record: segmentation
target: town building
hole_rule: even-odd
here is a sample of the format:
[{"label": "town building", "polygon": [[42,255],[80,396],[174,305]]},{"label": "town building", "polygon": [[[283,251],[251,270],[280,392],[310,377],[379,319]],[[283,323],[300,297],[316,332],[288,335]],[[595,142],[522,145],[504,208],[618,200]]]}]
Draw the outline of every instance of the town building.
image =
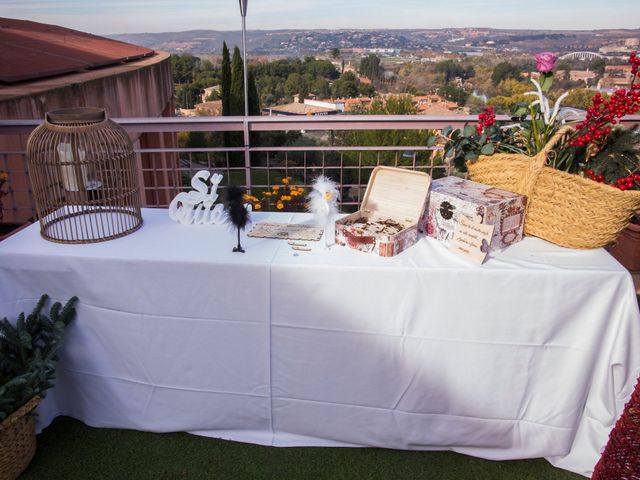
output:
[{"label": "town building", "polygon": [[465,107],[461,107],[455,102],[447,100],[436,94],[420,96],[412,96],[412,102],[416,107],[418,115],[469,115],[469,110]]},{"label": "town building", "polygon": [[605,88],[608,87],[628,87],[633,77],[631,70],[631,65],[627,64],[620,65],[606,65],[604,75],[601,81],[601,87]]},{"label": "town building", "polygon": [[588,70],[569,70],[569,79],[572,81],[582,81],[588,85],[589,81],[593,80],[597,77],[597,73],[586,69]]},{"label": "town building", "polygon": [[[294,95],[294,102],[281,105],[263,108],[262,111],[263,115],[274,116],[289,116],[296,115],[313,116],[334,115],[340,113],[339,106],[338,108],[339,103],[331,102],[322,102],[304,99],[301,103],[299,95]],[[342,104],[342,108],[344,111],[344,104]]]},{"label": "town building", "polygon": [[207,101],[199,103],[194,106],[194,110],[196,111],[196,115],[201,116],[223,116],[222,107],[222,100],[216,100],[214,101]]},{"label": "town building", "polygon": [[220,95],[220,90],[221,86],[219,85],[214,85],[216,86],[212,86],[204,88],[201,95],[201,100],[203,103],[207,102],[208,98],[215,93]]}]

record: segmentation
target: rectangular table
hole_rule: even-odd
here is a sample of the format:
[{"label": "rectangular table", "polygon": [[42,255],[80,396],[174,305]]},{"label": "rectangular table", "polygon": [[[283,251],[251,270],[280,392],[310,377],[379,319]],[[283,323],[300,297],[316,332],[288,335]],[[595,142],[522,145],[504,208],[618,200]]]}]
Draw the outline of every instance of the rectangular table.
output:
[{"label": "rectangular table", "polygon": [[[165,210],[145,209],[143,227],[132,235],[108,242],[84,245],[55,245],[40,238],[37,223],[0,244],[0,303],[2,315],[15,316],[19,311],[30,310],[42,292],[61,302],[76,294],[80,299],[77,318],[68,330],[58,369],[56,386],[40,407],[39,428],[46,426],[56,415],[69,415],[94,426],[128,428],[160,432],[181,431],[269,445],[372,446],[406,449],[447,449],[491,459],[545,457],[555,465],[588,476],[640,373],[640,319],[631,276],[603,250],[581,251],[565,249],[531,237],[476,266],[452,254],[435,240],[426,238],[394,258],[381,258],[336,246],[326,251],[322,242],[310,243],[311,252],[295,251],[283,240],[243,238],[246,254],[231,253],[236,238],[227,226],[184,226],[170,221]],[[253,221],[312,223],[307,214],[254,213]]]}]

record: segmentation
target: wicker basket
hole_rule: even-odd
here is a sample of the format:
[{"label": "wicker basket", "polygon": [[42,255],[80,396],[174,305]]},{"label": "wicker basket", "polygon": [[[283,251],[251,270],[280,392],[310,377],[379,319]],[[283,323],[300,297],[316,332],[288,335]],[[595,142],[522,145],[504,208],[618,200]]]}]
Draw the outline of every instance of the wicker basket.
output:
[{"label": "wicker basket", "polygon": [[525,220],[525,234],[542,238],[561,246],[579,249],[599,248],[615,241],[618,235],[628,224],[632,216],[640,207],[640,191],[625,191],[576,175],[569,174],[545,165],[552,148],[570,131],[572,127],[563,127],[535,157],[518,154],[497,154],[490,156],[481,156],[476,162],[468,164],[470,179],[524,195],[528,198]]},{"label": "wicker basket", "polygon": [[33,417],[30,413],[35,409],[40,401],[40,398],[36,396],[0,423],[0,480],[14,480],[24,471],[29,464],[35,453],[36,445],[35,423]]}]

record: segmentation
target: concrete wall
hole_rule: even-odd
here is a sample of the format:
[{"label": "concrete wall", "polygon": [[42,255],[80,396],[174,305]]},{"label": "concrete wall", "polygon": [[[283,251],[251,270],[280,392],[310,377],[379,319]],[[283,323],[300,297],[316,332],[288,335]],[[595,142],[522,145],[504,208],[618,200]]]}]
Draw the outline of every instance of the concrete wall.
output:
[{"label": "concrete wall", "polygon": [[[173,90],[169,54],[159,53],[154,56],[130,63],[99,69],[14,85],[0,86],[0,119],[43,119],[46,112],[62,108],[79,107],[99,107],[105,109],[109,117],[156,117],[173,115]],[[0,168],[9,171],[9,192],[3,199],[4,222],[22,222],[33,216],[30,189],[24,156],[19,154],[9,155],[1,152],[14,151],[25,152],[28,135],[0,135]],[[140,159],[139,167],[164,170],[178,167],[177,155],[161,154]],[[136,144],[171,148],[177,146],[176,134],[144,134],[139,138],[131,138]],[[176,175],[164,175],[156,180],[162,182],[162,204],[174,193]],[[142,200],[143,204],[154,203],[147,194]]]}]

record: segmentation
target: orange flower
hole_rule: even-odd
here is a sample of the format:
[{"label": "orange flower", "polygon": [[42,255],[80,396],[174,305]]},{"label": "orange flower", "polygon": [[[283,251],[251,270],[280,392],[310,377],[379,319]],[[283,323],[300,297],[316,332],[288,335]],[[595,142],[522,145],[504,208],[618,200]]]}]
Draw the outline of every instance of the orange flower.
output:
[{"label": "orange flower", "polygon": [[289,183],[290,179],[290,177],[286,177],[281,180],[281,182],[285,185],[287,185]]},{"label": "orange flower", "polygon": [[270,192],[264,192],[264,195],[266,196],[270,196],[273,194]]},{"label": "orange flower", "polygon": [[279,190],[279,186],[276,185],[272,187],[272,190],[276,192]]},{"label": "orange flower", "polygon": [[278,210],[282,210],[284,208],[284,204],[282,202],[278,202],[276,205],[276,206]]},{"label": "orange flower", "polygon": [[254,209],[256,210],[260,210],[262,207],[260,203],[256,203],[255,205],[254,203]]},{"label": "orange flower", "polygon": [[309,205],[306,203],[304,203],[303,206],[306,210],[307,209],[309,208]]}]

